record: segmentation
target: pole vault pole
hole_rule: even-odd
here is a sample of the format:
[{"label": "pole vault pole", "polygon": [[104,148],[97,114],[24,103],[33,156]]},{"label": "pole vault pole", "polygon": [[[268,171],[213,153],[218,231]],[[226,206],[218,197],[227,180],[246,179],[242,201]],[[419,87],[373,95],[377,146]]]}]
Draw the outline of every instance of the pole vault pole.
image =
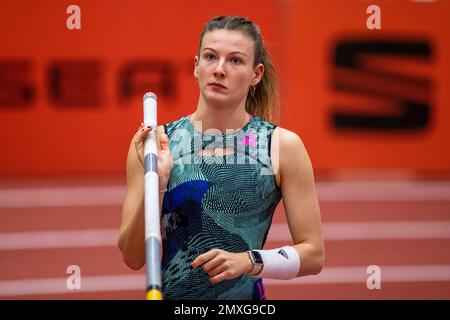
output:
[{"label": "pole vault pole", "polygon": [[144,143],[145,190],[145,232],[146,254],[147,292],[147,300],[162,300],[161,268],[160,267],[160,246],[161,242],[160,225],[159,200],[159,187],[157,162],[158,158],[157,127],[157,95],[151,92],[147,92],[143,98],[143,104],[144,120],[145,126],[152,126],[153,129],[150,134],[146,139]]}]

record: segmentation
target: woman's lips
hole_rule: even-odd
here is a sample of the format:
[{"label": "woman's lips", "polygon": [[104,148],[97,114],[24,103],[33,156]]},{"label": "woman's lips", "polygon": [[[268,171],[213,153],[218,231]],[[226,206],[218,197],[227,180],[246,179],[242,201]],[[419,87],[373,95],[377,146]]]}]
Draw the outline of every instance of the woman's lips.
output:
[{"label": "woman's lips", "polygon": [[227,88],[223,85],[219,83],[215,82],[211,83],[208,85],[218,88],[222,88],[226,89]]}]

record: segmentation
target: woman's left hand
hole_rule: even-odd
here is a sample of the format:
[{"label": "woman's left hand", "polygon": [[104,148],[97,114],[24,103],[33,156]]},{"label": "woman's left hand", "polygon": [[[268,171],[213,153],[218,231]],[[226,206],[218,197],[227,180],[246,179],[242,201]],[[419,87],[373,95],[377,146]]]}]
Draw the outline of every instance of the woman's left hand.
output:
[{"label": "woman's left hand", "polygon": [[252,270],[253,266],[247,252],[237,253],[233,253],[218,249],[213,249],[199,256],[192,262],[191,266],[195,269],[201,267],[210,277],[210,281],[213,283],[217,283],[226,280],[231,280],[241,275],[249,273]]}]

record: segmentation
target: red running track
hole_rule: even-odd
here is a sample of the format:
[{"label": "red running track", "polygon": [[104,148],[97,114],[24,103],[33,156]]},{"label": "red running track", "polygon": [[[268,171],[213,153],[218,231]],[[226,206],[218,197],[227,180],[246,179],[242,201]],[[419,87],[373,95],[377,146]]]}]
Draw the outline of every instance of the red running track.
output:
[{"label": "red running track", "polygon": [[[341,182],[323,181],[317,183],[326,249],[326,263],[321,275],[297,278],[289,281],[266,280],[266,292],[268,299],[450,299],[450,183],[445,181],[358,182],[354,181]],[[0,183],[0,291],[0,299],[145,299],[145,274],[143,269],[137,272],[128,269],[122,260],[116,245],[124,187],[118,179],[107,179],[84,181],[4,181]],[[281,202],[277,209],[266,247],[270,248],[292,243],[284,218],[284,209]],[[66,288],[67,268],[71,265],[78,265],[81,271],[81,290],[70,290]],[[368,288],[369,266],[376,266],[380,272],[380,288]]]}]

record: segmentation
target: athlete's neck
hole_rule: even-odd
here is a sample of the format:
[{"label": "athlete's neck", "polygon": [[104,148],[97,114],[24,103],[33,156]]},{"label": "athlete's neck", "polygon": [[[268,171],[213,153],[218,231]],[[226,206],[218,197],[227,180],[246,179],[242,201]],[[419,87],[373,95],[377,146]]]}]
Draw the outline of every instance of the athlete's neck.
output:
[{"label": "athlete's neck", "polygon": [[201,121],[201,131],[205,131],[211,129],[215,129],[224,133],[228,130],[236,131],[245,126],[251,117],[251,115],[245,111],[245,106],[229,107],[221,107],[209,106],[199,101],[197,109],[190,117],[190,121],[194,124],[198,121]]}]

